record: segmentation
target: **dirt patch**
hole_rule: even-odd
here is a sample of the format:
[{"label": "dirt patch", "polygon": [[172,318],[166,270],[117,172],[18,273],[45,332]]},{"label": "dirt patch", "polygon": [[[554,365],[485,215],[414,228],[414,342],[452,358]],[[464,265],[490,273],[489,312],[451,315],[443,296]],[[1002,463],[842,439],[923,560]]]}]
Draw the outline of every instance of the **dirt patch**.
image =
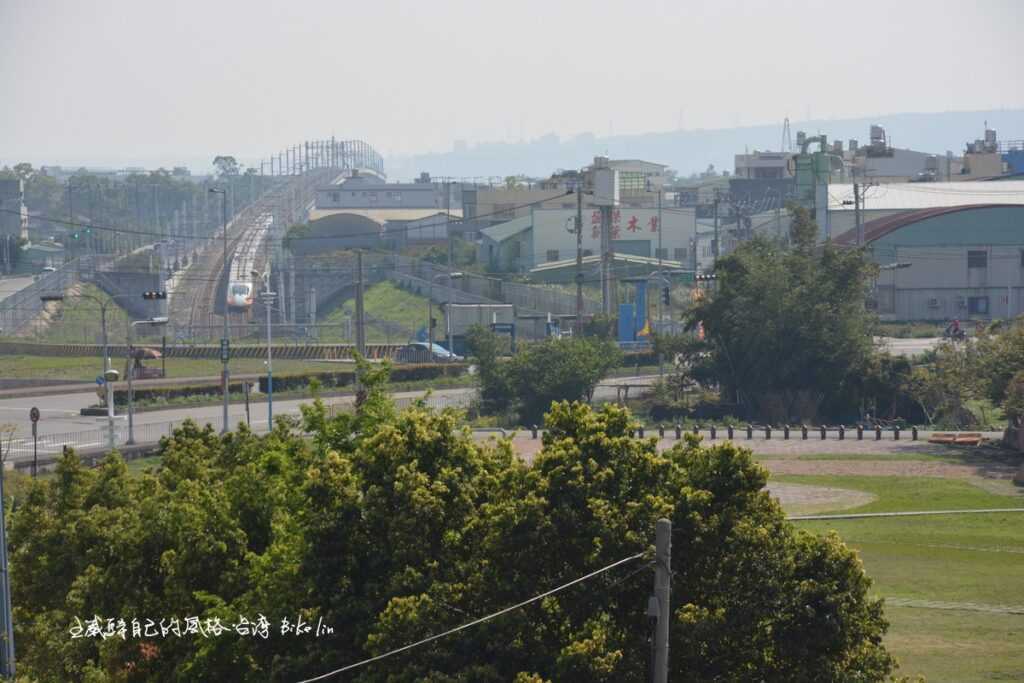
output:
[{"label": "dirt patch", "polygon": [[779,501],[788,514],[812,514],[818,512],[849,509],[869,504],[877,498],[869,492],[846,489],[775,482],[770,482],[766,487],[770,494]]},{"label": "dirt patch", "polygon": [[772,474],[793,475],[851,475],[917,477],[930,477],[964,479],[973,479],[981,476],[998,479],[1008,479],[1012,476],[1013,468],[1003,468],[1002,472],[999,468],[986,467],[983,473],[978,466],[926,461],[887,461],[855,460],[845,461],[837,458],[836,460],[769,460],[762,462]]}]

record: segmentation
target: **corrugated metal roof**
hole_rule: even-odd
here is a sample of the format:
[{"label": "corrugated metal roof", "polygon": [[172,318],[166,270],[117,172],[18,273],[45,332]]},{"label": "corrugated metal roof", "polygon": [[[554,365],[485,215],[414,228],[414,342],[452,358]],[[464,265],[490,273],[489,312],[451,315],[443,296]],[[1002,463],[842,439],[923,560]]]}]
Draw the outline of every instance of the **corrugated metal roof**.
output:
[{"label": "corrugated metal roof", "polygon": [[[864,232],[865,242],[869,243],[886,236],[905,226],[931,218],[949,214],[980,209],[997,208],[1008,206],[1007,204],[979,204],[972,205],[949,207],[938,207],[916,210],[883,217],[868,221],[864,225]],[[835,238],[834,243],[847,246],[856,245],[857,235],[856,229],[851,229]],[[1012,208],[1016,209],[1017,205],[1010,204]]]},{"label": "corrugated metal roof", "polygon": [[528,229],[532,228],[532,215],[526,215],[521,217],[481,230],[481,234],[486,236],[496,242],[501,242]]},{"label": "corrugated metal roof", "polygon": [[[404,209],[399,208],[387,209],[340,209],[314,209],[310,211],[309,220],[314,221],[329,216],[343,214],[360,216],[374,221],[381,225],[388,221],[413,221],[439,214],[438,208]],[[460,219],[462,215],[461,210],[453,210],[449,212],[453,219]]]},{"label": "corrugated metal roof", "polygon": [[[618,252],[613,252],[613,261],[643,265],[675,269],[682,269],[684,264],[679,261],[663,259],[660,262],[658,258],[640,256]],[[575,266],[576,258],[547,262],[531,269],[530,272],[537,273],[560,269]],[[602,256],[596,255],[582,257],[583,265],[599,264]]]},{"label": "corrugated metal roof", "polygon": [[[914,210],[978,204],[1024,204],[1024,181],[1011,180],[997,183],[962,182],[934,182],[883,184],[871,186],[863,190],[863,208],[867,210]],[[852,184],[833,184],[828,186],[830,211],[853,211],[853,193]],[[844,206],[843,201],[851,202]]]}]

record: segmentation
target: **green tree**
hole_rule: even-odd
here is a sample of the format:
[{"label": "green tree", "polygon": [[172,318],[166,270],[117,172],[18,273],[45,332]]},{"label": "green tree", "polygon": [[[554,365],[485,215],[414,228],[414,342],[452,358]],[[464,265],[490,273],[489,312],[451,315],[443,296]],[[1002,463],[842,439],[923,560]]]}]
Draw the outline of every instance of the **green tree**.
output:
[{"label": "green tree", "polygon": [[875,269],[860,250],[840,250],[827,243],[821,248],[814,246],[815,227],[805,209],[794,208],[793,249],[785,250],[765,239],[755,238],[717,262],[715,289],[688,313],[690,324],[703,323],[715,371],[725,396],[736,396],[751,415],[772,421],[815,418],[823,402],[846,395],[873,355],[871,335],[875,318],[864,306],[870,277]]},{"label": "green tree", "polygon": [[466,343],[469,355],[474,361],[477,367],[482,411],[491,414],[500,414],[506,412],[511,405],[512,397],[508,376],[502,364],[502,358],[508,345],[503,343],[496,333],[480,325],[475,325],[466,330]]},{"label": "green tree", "polygon": [[977,418],[967,407],[968,400],[980,396],[983,381],[977,372],[977,349],[970,345],[947,342],[939,345],[933,354],[931,362],[918,364],[911,372],[907,385],[908,392],[921,408],[930,424],[956,429],[977,427]]},{"label": "green tree", "polygon": [[220,155],[214,158],[213,162],[218,178],[222,178],[239,175],[240,167],[234,156]]},{"label": "green tree", "polygon": [[[795,531],[764,488],[767,472],[731,442],[707,448],[691,438],[660,454],[653,439],[634,438],[635,423],[625,409],[561,402],[551,407],[541,451],[530,466],[513,456],[510,442],[479,443],[459,424],[459,414],[416,406],[398,413],[383,392],[384,371],[362,374],[367,395],[354,412],[331,416],[319,399],[305,407],[301,421],[281,416],[270,434],[258,438],[243,428],[225,435],[188,423],[162,442],[159,470],[131,478],[117,453],[91,471],[69,452],[50,481],[37,480],[12,516],[10,541],[19,662],[28,681],[297,680],[357,662],[497,611],[621,559],[649,551],[655,519],[666,516],[674,522],[671,665],[673,680],[881,681],[894,665],[880,641],[887,625],[857,556],[837,539]],[[350,672],[355,681],[646,681],[650,562],[647,554],[620,568],[405,655],[386,658]],[[92,638],[69,638],[76,617],[166,618],[194,615],[232,625],[262,613],[279,631],[265,639],[237,634]],[[318,638],[280,636],[281,619],[333,625],[335,633]]]}]

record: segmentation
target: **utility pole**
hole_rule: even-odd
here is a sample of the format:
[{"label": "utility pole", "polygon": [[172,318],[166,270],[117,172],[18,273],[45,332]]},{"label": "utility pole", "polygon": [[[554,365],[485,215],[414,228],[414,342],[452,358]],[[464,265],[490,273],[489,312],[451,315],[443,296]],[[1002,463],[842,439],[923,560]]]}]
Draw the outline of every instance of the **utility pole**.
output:
[{"label": "utility pole", "polygon": [[670,602],[671,576],[671,543],[672,525],[670,520],[662,518],[656,521],[656,544],[654,590],[654,598],[657,602],[657,622],[655,627],[654,650],[654,668],[653,683],[668,683],[669,647],[669,628],[671,615]]},{"label": "utility pole", "polygon": [[10,454],[2,453],[4,438],[0,432],[0,570],[2,574],[0,578],[0,610],[2,610],[2,620],[0,636],[0,675],[7,679],[14,680],[15,674],[15,652],[12,613],[10,591],[9,568],[6,534],[6,522],[4,518],[4,495],[2,470],[5,464],[3,459]]},{"label": "utility pole", "polygon": [[576,208],[575,227],[577,248],[576,253],[576,272],[575,276],[576,284],[575,323],[575,336],[582,337],[583,333],[583,284],[584,280],[582,254],[582,231],[583,227],[582,216],[582,203],[583,187],[581,182],[576,191],[577,204]]},{"label": "utility pole", "polygon": [[863,246],[865,237],[861,217],[861,208],[860,187],[858,183],[854,181],[853,185],[854,203],[854,213],[856,232],[856,240],[857,246]]},{"label": "utility pole", "polygon": [[230,284],[229,279],[227,227],[227,192],[225,188],[211,188],[208,192],[221,194],[222,198],[223,240],[222,270],[222,278],[224,286],[222,303],[224,307],[223,314],[223,325],[221,345],[223,408],[223,420],[222,433],[227,433],[229,429],[229,369],[228,365],[229,357],[229,335],[227,297]]},{"label": "utility pole", "polygon": [[611,242],[611,221],[613,206],[600,206],[601,228],[601,249],[602,257],[601,264],[602,308],[604,315],[610,317],[614,314],[613,309],[614,304],[612,300],[611,266],[613,257]]},{"label": "utility pole", "polygon": [[717,187],[715,188],[713,206],[714,236],[713,248],[712,252],[713,258],[713,267],[717,266],[717,262],[719,255],[719,215],[720,193]]},{"label": "utility pole", "polygon": [[362,254],[362,250],[357,250],[356,254],[357,262],[356,293],[355,311],[356,317],[356,349],[360,355],[365,356],[366,352],[364,309],[364,288],[363,275]]}]

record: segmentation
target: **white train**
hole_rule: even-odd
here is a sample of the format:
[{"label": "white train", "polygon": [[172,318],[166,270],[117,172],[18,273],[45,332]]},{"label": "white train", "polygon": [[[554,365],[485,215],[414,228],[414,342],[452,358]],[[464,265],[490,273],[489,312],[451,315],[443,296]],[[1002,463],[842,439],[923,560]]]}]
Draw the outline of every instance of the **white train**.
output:
[{"label": "white train", "polygon": [[269,212],[259,215],[246,232],[233,256],[229,269],[229,280],[226,301],[228,307],[234,309],[248,309],[253,304],[256,287],[252,274],[255,267],[257,253],[267,236],[273,223],[273,216]]}]

